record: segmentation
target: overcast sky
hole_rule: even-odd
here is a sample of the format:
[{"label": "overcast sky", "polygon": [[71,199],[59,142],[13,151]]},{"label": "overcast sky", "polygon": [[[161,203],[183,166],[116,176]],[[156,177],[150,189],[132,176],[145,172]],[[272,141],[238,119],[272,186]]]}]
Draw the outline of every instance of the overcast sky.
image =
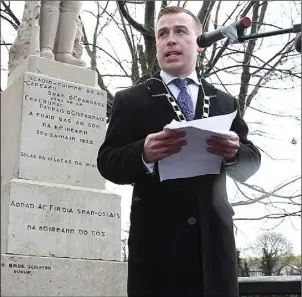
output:
[{"label": "overcast sky", "polygon": [[[301,176],[301,126],[300,121],[285,117],[272,116],[249,109],[244,117],[248,123],[255,122],[262,122],[261,127],[250,124],[250,131],[258,129],[267,131],[267,137],[249,136],[255,143],[275,158],[286,159],[291,159],[291,161],[276,161],[264,156],[261,168],[257,174],[248,180],[248,183],[261,186],[267,190],[271,190],[279,184],[296,176]],[[261,89],[253,102],[252,106],[270,113],[285,115],[297,115],[300,119],[301,105],[301,92],[300,85],[296,80],[294,89],[284,89],[293,85],[289,80],[278,81],[269,84],[273,89]],[[275,1],[269,3],[266,22],[285,28],[292,27],[291,18],[294,17],[294,23],[300,23],[300,17],[301,11],[293,9],[291,2],[285,1]],[[238,247],[244,249],[254,240],[259,232],[276,225],[277,221],[239,221],[235,222],[237,229],[236,239]],[[284,219],[284,221],[274,230],[282,233],[293,243],[295,254],[301,254],[301,229],[300,218]],[[107,187],[122,195],[122,229],[128,229],[132,186],[118,186],[108,183]],[[287,41],[288,36],[279,36],[264,39],[260,56],[263,60],[267,60],[273,53],[278,51]],[[129,54],[117,36],[121,36],[113,24],[106,29],[105,34],[120,57],[130,60]],[[267,214],[266,208],[258,204],[235,208],[235,218],[244,217],[257,217]],[[101,60],[99,70],[103,73],[117,73],[117,66],[107,62],[108,58],[104,54],[100,53]],[[106,81],[113,93],[120,87],[130,86],[130,80],[117,78],[108,78]],[[16,32],[2,20],[2,28],[1,33],[6,42],[12,42],[16,36]],[[83,12],[82,16],[87,32],[91,33],[95,22],[89,13]],[[224,83],[240,83],[240,77],[221,74],[219,76]],[[12,9],[21,20],[23,9],[21,2],[11,2]],[[229,198],[231,202],[239,199],[235,195],[235,188],[232,181],[228,181]],[[220,13],[220,19],[224,20],[235,4],[229,2],[229,8],[224,7]],[[1,52],[1,67],[7,67],[7,52],[2,45]],[[286,193],[301,192],[300,181],[291,187],[286,189]],[[95,11],[95,6],[92,1],[84,1],[83,10]],[[5,90],[6,82],[6,73],[1,70],[1,88]],[[228,87],[234,96],[238,95],[239,85]],[[101,38],[100,44],[110,50],[108,40]],[[135,20],[142,22],[143,14],[138,12]],[[291,142],[293,136],[298,141],[295,146]],[[192,3],[187,7],[196,13]],[[212,77],[212,82],[217,84],[218,78]],[[234,61],[224,60],[225,65]],[[87,59],[85,49],[83,57]],[[238,44],[233,46],[238,49]]]}]

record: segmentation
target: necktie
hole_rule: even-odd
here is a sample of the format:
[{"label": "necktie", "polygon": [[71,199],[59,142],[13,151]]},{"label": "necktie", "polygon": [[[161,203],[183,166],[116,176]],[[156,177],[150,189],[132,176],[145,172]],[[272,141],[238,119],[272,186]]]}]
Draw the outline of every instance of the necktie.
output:
[{"label": "necktie", "polygon": [[190,80],[188,79],[183,79],[177,78],[172,81],[180,90],[180,92],[177,98],[177,100],[182,111],[188,122],[194,119],[194,110],[193,103],[192,99],[187,90],[187,86]]}]

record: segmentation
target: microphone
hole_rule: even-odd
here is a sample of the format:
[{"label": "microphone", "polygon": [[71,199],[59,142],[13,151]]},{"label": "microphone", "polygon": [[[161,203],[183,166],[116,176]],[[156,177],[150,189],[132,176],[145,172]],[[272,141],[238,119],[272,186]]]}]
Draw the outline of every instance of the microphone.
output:
[{"label": "microphone", "polygon": [[226,37],[230,38],[232,42],[238,42],[238,35],[240,35],[244,33],[245,29],[250,27],[251,26],[251,22],[250,18],[246,17],[243,18],[234,22],[228,26],[224,27],[222,27],[211,32],[207,32],[200,35],[197,39],[197,45],[202,48],[209,47],[214,43]]},{"label": "microphone", "polygon": [[295,40],[294,45],[297,52],[301,52],[301,32],[296,36]]}]

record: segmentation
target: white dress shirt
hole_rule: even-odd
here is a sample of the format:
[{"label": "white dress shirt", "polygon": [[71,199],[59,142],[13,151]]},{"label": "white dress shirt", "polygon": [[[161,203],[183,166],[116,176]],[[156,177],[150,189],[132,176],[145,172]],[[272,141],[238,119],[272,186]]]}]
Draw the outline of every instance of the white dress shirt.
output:
[{"label": "white dress shirt", "polygon": [[[197,101],[200,83],[198,80],[196,72],[195,71],[185,78],[189,78],[195,82],[187,85],[187,90],[193,102],[194,112],[195,112]],[[180,93],[180,89],[171,81],[179,77],[172,76],[162,70],[161,69],[160,76],[161,76],[163,81],[168,87],[171,92],[176,99]]]},{"label": "white dress shirt", "polygon": [[[193,101],[194,113],[195,113],[198,95],[200,83],[198,80],[196,72],[194,71],[189,75],[185,78],[189,78],[195,83],[188,84],[187,89],[188,92]],[[180,90],[172,81],[178,77],[173,76],[161,70],[160,75],[163,81],[168,87],[170,91],[173,95],[176,99],[177,98],[180,92]],[[146,163],[143,158],[143,160],[144,164],[147,170],[151,173],[153,172],[154,168],[154,163]]]}]

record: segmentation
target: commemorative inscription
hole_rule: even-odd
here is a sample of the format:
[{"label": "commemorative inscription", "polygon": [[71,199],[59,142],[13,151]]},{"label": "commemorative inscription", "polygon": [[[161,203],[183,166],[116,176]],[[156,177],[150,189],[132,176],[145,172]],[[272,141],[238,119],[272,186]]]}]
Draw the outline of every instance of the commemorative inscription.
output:
[{"label": "commemorative inscription", "polygon": [[20,178],[53,182],[54,183],[75,185],[94,188],[104,188],[104,183],[96,169],[96,161],[98,149],[104,138],[106,121],[106,93],[101,90],[69,82],[54,79],[31,73],[24,73],[24,93],[22,115],[22,129],[20,151]]},{"label": "commemorative inscription", "polygon": [[45,186],[42,187],[37,183],[17,181],[12,184],[11,195],[9,202],[8,245],[8,253],[27,255],[65,257],[76,258],[95,259],[120,260],[120,231],[121,225],[120,202],[118,196],[106,193],[105,191],[80,190],[76,188]]},{"label": "commemorative inscription", "polygon": [[126,296],[127,272],[127,264],[114,261],[78,260],[65,258],[45,257],[31,257],[16,255],[2,255],[1,262],[1,296]]},{"label": "commemorative inscription", "polygon": [[47,265],[38,265],[19,263],[12,262],[6,263],[2,262],[1,265],[2,268],[6,267],[7,268],[14,274],[21,274],[28,275],[32,275],[36,272],[47,271],[51,271],[53,268],[51,266]]}]

